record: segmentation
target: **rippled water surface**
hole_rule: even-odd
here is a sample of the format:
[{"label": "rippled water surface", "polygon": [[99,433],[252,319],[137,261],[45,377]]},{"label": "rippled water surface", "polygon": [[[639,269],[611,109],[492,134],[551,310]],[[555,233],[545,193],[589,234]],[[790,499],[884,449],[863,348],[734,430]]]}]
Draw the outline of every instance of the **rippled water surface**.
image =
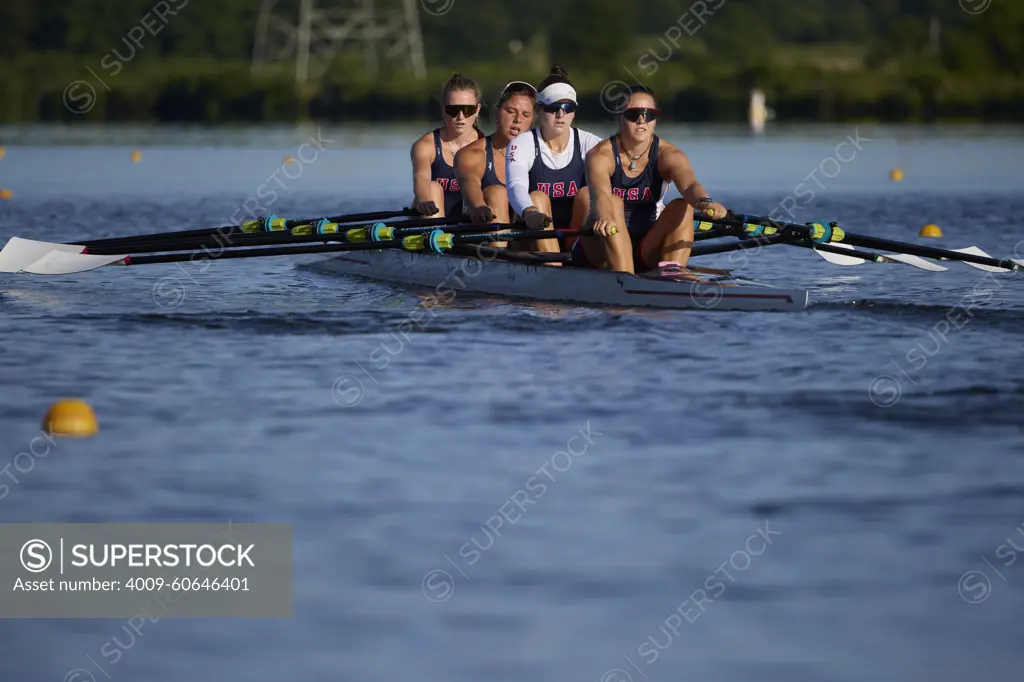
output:
[{"label": "rippled water surface", "polygon": [[[0,277],[0,466],[8,465],[0,516],[4,522],[146,521],[285,522],[295,525],[295,613],[287,620],[160,620],[130,638],[123,620],[9,620],[0,626],[0,668],[3,679],[47,680],[492,680],[708,680],[969,680],[1019,677],[1024,543],[1024,279],[953,264],[942,274],[892,264],[830,265],[808,251],[778,245],[756,253],[708,260],[756,279],[810,290],[811,308],[790,314],[610,310],[461,296],[405,339],[392,335],[414,310],[424,292],[324,275],[276,258],[103,269],[70,277]],[[16,235],[57,241],[231,224],[264,186],[260,207],[290,218],[396,208],[409,202],[408,144],[414,131],[320,130],[228,131],[0,128],[0,185],[14,195],[0,204],[0,240]],[[851,126],[745,137],[739,130],[668,128],[663,134],[686,149],[709,192],[728,206],[753,214],[789,205],[799,221],[837,219],[848,231],[1024,258],[1024,144],[1019,130],[856,129]],[[101,433],[85,441],[62,441],[23,473],[12,462],[39,432],[40,416],[62,395],[86,398],[100,416]],[[944,229],[940,241],[916,236],[928,222]],[[892,184],[888,171],[899,166],[907,178]],[[115,637],[123,656],[108,657]]]}]

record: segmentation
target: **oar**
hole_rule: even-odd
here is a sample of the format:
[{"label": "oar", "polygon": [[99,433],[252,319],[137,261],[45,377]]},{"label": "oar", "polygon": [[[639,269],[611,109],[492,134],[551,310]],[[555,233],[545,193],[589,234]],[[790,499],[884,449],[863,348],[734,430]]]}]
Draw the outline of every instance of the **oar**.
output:
[{"label": "oar", "polygon": [[[449,250],[457,245],[502,241],[530,240],[592,233],[581,230],[545,230],[510,232],[489,232],[473,234],[450,234],[438,229],[429,233],[412,235],[399,239],[377,242],[351,242],[281,247],[238,249],[225,251],[217,259],[245,258],[386,249],[395,248],[411,251],[438,253]],[[74,274],[109,265],[135,265],[180,262],[207,255],[198,251],[139,256],[83,254],[54,250],[21,270],[29,274],[51,275]],[[484,224],[473,226],[477,229],[507,230],[507,224]]]},{"label": "oar", "polygon": [[[161,238],[167,235],[146,235],[113,245],[102,245],[90,247],[74,244],[63,244],[24,239],[16,237],[10,239],[0,252],[0,273],[18,272],[52,250],[74,253],[88,253],[98,255],[119,255],[176,250],[196,250],[204,248],[221,250],[249,239],[255,240],[248,245],[283,243],[303,235],[311,236],[310,241],[325,240],[318,232],[328,235],[344,234],[347,241],[375,238],[371,236],[358,237],[362,232],[377,234],[389,228],[381,223],[370,225],[346,226],[340,225],[328,218],[320,218],[312,223],[295,226],[288,232],[239,234],[223,239],[218,234],[187,238]],[[434,227],[448,224],[461,218],[422,219],[397,222],[398,227],[413,226]],[[380,242],[383,237],[375,237]]]},{"label": "oar", "polygon": [[[88,247],[81,252],[98,255],[120,255],[150,253],[169,251],[187,251],[205,249],[218,253],[228,248],[323,241],[381,241],[392,236],[380,237],[376,235],[398,232],[403,236],[420,231],[427,231],[439,227],[463,229],[469,224],[450,225],[465,218],[440,218],[403,221],[389,226],[381,222],[349,227],[342,226],[324,219],[311,226],[319,229],[302,231],[300,226],[289,232],[264,232],[235,235],[227,239],[220,239],[217,235],[195,238],[157,239],[128,244]],[[473,224],[476,229],[480,230],[480,224]]]},{"label": "oar", "polygon": [[404,208],[400,210],[360,213],[336,216],[325,219],[321,217],[305,219],[288,220],[275,216],[268,216],[245,222],[240,225],[198,229],[181,231],[99,239],[89,239],[70,243],[90,247],[109,247],[116,244],[128,244],[138,241],[154,239],[206,237],[216,235],[231,235],[258,232],[277,232],[288,231],[300,226],[311,225],[323,220],[333,223],[347,223],[377,221],[403,217],[422,217],[413,208]]},{"label": "oar", "polygon": [[[867,261],[882,263],[899,263],[930,271],[945,271],[949,269],[913,255],[883,254],[860,250],[846,244],[820,243],[778,231],[774,231],[768,236],[744,238],[740,242],[695,247],[690,257],[711,255],[740,250],[744,250],[777,244],[785,244],[812,250],[829,263],[847,266],[862,264]],[[737,236],[738,228],[725,227],[718,231],[698,233],[697,239],[706,234],[705,239],[732,235]]]},{"label": "oar", "polygon": [[834,223],[813,223],[806,225],[777,221],[768,217],[737,214],[732,214],[724,218],[705,218],[707,222],[728,226],[753,235],[766,234],[771,230],[808,239],[817,243],[844,242],[853,246],[878,249],[938,260],[956,260],[971,265],[1004,270],[1024,270],[1024,262],[1007,259],[998,259],[976,253],[973,247],[961,250],[950,250],[917,245],[847,232]]}]

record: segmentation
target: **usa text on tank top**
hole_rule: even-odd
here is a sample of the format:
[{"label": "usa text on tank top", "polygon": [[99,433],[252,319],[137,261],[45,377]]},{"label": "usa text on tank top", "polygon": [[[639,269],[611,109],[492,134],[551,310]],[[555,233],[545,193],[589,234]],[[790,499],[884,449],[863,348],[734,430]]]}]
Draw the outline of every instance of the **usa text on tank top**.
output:
[{"label": "usa text on tank top", "polygon": [[433,134],[435,149],[435,159],[431,165],[431,179],[441,185],[444,194],[445,214],[452,215],[454,210],[460,206],[462,200],[461,191],[454,167],[449,164],[444,158],[440,133],[440,129],[434,129]]},{"label": "usa text on tank top", "polygon": [[552,169],[546,166],[540,153],[541,142],[538,132],[535,128],[533,132],[536,154],[534,163],[529,173],[529,192],[541,191],[553,199],[561,199],[572,200],[576,195],[586,184],[586,170],[585,161],[582,155],[578,131],[572,129],[573,143],[573,155],[569,163],[562,169]]},{"label": "usa text on tank top", "polygon": [[654,136],[650,147],[647,165],[639,176],[631,178],[627,176],[623,170],[618,144],[621,143],[621,138],[617,136],[611,140],[615,163],[615,167],[611,179],[612,192],[623,200],[626,212],[650,213],[649,219],[653,222],[657,209],[657,203],[661,200],[663,192],[663,180],[658,172],[659,137]]}]

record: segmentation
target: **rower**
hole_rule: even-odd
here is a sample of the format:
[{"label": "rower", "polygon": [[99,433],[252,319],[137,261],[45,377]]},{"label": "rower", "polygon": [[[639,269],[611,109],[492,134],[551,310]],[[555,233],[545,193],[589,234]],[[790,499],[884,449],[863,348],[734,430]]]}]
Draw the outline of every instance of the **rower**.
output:
[{"label": "rower", "polygon": [[[688,158],[680,149],[655,135],[658,111],[653,91],[641,86],[634,86],[628,105],[618,116],[618,133],[597,145],[587,158],[587,183],[592,209],[586,224],[593,227],[594,236],[580,237],[572,251],[572,262],[576,265],[633,273],[656,269],[663,262],[672,262],[682,268],[686,266],[693,243],[693,220],[695,208],[711,217],[725,217],[725,207],[711,199],[705,189],[698,181]],[[682,196],[664,205],[662,200],[671,182]]]},{"label": "rower", "polygon": [[462,215],[463,206],[459,182],[453,165],[458,151],[484,135],[477,126],[480,108],[480,90],[472,79],[457,73],[442,87],[441,100],[443,107],[443,126],[425,134],[414,143],[411,150],[414,195],[413,206],[421,215],[439,217],[457,217]]},{"label": "rower", "polygon": [[[509,224],[512,213],[505,185],[506,172],[505,161],[506,150],[511,140],[531,128],[538,91],[533,86],[523,81],[514,81],[507,84],[498,97],[495,107],[496,132],[491,135],[473,142],[460,150],[455,158],[455,168],[458,182],[461,188],[466,217],[473,222],[487,223],[492,222]],[[490,245],[502,249],[506,243],[494,242]]]},{"label": "rower", "polygon": [[[539,128],[522,133],[511,142],[506,158],[506,176],[510,206],[525,221],[528,230],[557,229],[580,229],[588,213],[590,196],[584,190],[586,183],[585,159],[588,152],[602,140],[596,135],[573,127],[577,103],[576,92],[562,67],[556,64],[539,86],[537,105],[540,111]],[[560,251],[559,239],[542,239],[526,246],[529,250],[555,252]]]}]

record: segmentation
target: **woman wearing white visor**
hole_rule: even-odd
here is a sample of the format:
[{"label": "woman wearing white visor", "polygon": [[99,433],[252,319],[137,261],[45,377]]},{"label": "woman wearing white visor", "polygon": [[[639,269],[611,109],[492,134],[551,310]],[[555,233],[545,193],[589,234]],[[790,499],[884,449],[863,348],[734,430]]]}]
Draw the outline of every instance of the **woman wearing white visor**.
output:
[{"label": "woman wearing white visor", "polygon": [[[598,136],[572,127],[577,105],[576,92],[561,66],[556,64],[538,87],[537,103],[539,114],[537,128],[520,134],[509,145],[506,157],[506,184],[511,208],[526,221],[527,229],[580,229],[589,211],[589,196],[586,190],[586,154],[602,140]],[[570,249],[575,239],[560,245],[557,239],[544,239],[523,246],[529,250],[553,252]]]}]

